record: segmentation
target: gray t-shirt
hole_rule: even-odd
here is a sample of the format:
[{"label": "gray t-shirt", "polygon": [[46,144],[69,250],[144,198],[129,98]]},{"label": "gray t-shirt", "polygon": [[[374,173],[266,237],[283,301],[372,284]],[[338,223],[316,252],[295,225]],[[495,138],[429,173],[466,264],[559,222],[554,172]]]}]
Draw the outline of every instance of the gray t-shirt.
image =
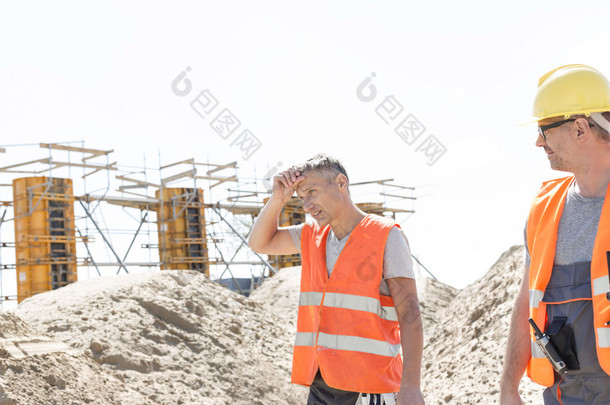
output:
[{"label": "gray t-shirt", "polygon": [[[390,231],[384,250],[383,271],[383,277],[380,284],[380,295],[391,296],[390,292],[386,279],[398,277],[414,278],[413,264],[407,238],[399,227],[393,227]],[[330,276],[337,260],[348,239],[350,234],[348,234],[339,241],[331,229],[328,236],[326,244],[326,262],[328,274]],[[305,224],[290,226],[286,228],[289,232],[296,247],[301,253],[301,234]]]},{"label": "gray t-shirt", "polygon": [[[583,197],[577,193],[573,182],[568,190],[562,216],[559,223],[555,257],[551,277],[545,291],[543,300],[547,305],[547,314],[550,323],[555,317],[562,316],[568,317],[566,323],[572,326],[574,333],[575,349],[580,365],[580,371],[570,371],[564,376],[563,381],[559,380],[544,392],[545,405],[607,404],[610,397],[610,378],[601,368],[597,358],[593,318],[590,271],[594,244],[604,199]],[[530,266],[530,258],[526,241],[526,265]],[[562,393],[556,393],[559,385]]]}]

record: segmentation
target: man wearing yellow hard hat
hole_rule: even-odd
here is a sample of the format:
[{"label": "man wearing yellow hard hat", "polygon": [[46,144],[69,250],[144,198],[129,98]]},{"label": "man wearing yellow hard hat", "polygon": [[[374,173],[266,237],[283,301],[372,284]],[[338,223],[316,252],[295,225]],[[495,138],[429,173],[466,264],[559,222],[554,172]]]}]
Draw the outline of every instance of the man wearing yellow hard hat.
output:
[{"label": "man wearing yellow hard hat", "polygon": [[522,404],[517,388],[524,371],[535,382],[547,387],[543,392],[544,404],[610,404],[610,197],[610,83],[599,71],[587,65],[566,65],[553,70],[540,78],[534,105],[534,115],[538,124],[537,146],[544,150],[553,170],[568,172],[569,176],[544,182],[533,202],[527,221],[525,236],[526,257],[523,281],[513,311],[501,385],[501,405]]}]

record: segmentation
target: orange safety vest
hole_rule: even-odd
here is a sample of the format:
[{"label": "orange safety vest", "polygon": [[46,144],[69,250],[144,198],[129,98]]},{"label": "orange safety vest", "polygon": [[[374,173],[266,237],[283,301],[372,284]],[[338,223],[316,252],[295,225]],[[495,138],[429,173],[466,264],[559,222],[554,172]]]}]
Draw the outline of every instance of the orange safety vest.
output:
[{"label": "orange safety vest", "polygon": [[302,263],[301,284],[296,336],[293,355],[292,383],[310,386],[319,368],[325,383],[340,390],[367,393],[387,393],[399,391],[402,372],[399,329],[396,311],[391,297],[380,295],[379,290],[382,274],[385,244],[391,228],[398,225],[388,219],[374,215],[367,215],[351,233],[347,242],[339,256],[329,279],[326,264],[326,241],[331,227],[306,224],[303,229],[301,241]]},{"label": "orange safety vest", "polygon": [[[530,315],[542,330],[547,324],[546,304],[542,301],[546,287],[550,279],[554,262],[558,228],[568,189],[574,180],[573,176],[545,182],[534,201],[527,223],[527,243],[531,259],[529,275],[529,301]],[[609,187],[603,206],[594,245],[591,266],[591,284],[594,318],[593,316],[598,360],[603,370],[610,375],[610,326],[605,326],[610,319],[610,303],[606,298],[606,294],[609,290],[609,276],[606,252],[610,250],[610,189]],[[527,370],[528,376],[537,383],[548,387],[554,384],[554,371],[551,364],[536,344],[533,332],[530,327],[532,342],[531,355]]]}]

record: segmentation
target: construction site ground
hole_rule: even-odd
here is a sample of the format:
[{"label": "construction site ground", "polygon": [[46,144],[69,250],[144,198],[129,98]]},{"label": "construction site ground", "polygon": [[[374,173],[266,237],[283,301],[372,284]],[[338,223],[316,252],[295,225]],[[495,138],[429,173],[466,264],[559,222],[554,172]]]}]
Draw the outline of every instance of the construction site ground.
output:
[{"label": "construction site ground", "polygon": [[[307,396],[307,388],[290,384],[292,345],[296,328],[300,267],[282,269],[247,298],[210,281],[205,275],[194,271],[175,270],[90,279],[27,299],[11,312],[0,312],[0,405],[35,404],[263,404],[304,404]],[[513,301],[518,289],[522,271],[523,248],[513,246],[501,256],[484,277],[466,288],[458,290],[429,278],[418,278],[418,291],[424,326],[425,347],[422,368],[422,387],[427,404],[498,404],[499,382]],[[542,388],[523,378],[520,390],[526,404],[542,404]]]}]

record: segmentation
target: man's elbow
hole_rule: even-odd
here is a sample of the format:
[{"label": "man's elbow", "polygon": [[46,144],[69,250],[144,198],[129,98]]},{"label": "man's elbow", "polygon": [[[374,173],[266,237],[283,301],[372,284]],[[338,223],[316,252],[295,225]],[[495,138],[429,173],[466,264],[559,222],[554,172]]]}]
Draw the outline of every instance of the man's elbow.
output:
[{"label": "man's elbow", "polygon": [[248,236],[247,243],[250,249],[256,253],[263,254],[265,254],[265,248],[264,244],[261,243],[259,239],[255,238],[252,238],[252,236]]},{"label": "man's elbow", "polygon": [[247,239],[247,243],[250,249],[255,252],[259,253],[258,250],[258,246],[256,242],[256,239],[252,238],[251,234]]}]

